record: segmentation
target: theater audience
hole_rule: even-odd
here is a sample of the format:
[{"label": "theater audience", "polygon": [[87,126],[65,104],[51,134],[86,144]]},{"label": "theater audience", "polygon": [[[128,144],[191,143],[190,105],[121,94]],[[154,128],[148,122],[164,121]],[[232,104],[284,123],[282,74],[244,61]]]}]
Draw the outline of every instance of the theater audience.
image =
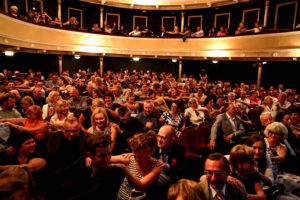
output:
[{"label": "theater audience", "polygon": [[5,123],[5,124],[10,126],[22,132],[27,132],[31,134],[37,139],[42,139],[46,136],[47,132],[48,123],[47,121],[43,121],[42,116],[42,111],[40,107],[36,105],[31,105],[27,110],[26,117],[28,118],[14,118],[4,119],[0,120],[0,121]]}]

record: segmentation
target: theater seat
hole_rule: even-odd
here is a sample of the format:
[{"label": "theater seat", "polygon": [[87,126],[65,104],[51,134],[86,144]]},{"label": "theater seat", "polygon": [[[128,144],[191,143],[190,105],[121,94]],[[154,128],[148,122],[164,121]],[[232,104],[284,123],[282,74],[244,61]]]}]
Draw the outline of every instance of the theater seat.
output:
[{"label": "theater seat", "polygon": [[196,156],[198,157],[202,150],[206,148],[209,142],[210,131],[212,126],[212,123],[203,123],[197,128],[189,128],[184,131],[182,135],[183,143],[185,147],[186,151],[185,155],[188,157],[192,156],[192,157]]}]

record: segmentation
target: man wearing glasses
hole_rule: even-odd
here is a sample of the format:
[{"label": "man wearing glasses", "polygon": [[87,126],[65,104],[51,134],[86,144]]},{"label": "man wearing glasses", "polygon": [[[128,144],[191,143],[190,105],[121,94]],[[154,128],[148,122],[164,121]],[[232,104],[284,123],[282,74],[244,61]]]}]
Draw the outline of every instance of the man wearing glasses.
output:
[{"label": "man wearing glasses", "polygon": [[80,176],[85,168],[85,157],[86,159],[85,142],[86,138],[80,130],[80,122],[76,117],[70,116],[65,120],[64,125],[64,131],[60,131],[55,133],[50,133],[46,141],[47,142],[48,160],[48,165],[51,176],[50,175],[52,187],[53,191],[47,192],[52,196],[48,198],[54,198],[58,197],[65,198],[74,194],[72,193],[76,191],[75,184],[80,180]]},{"label": "man wearing glasses", "polygon": [[220,153],[213,153],[208,155],[205,162],[204,167],[205,179],[200,182],[199,184],[203,191],[205,196],[205,200],[227,200],[233,199],[242,200],[246,199],[246,192],[244,186],[234,187],[230,184],[227,184],[227,178],[230,172],[230,168],[229,163],[225,157]]}]

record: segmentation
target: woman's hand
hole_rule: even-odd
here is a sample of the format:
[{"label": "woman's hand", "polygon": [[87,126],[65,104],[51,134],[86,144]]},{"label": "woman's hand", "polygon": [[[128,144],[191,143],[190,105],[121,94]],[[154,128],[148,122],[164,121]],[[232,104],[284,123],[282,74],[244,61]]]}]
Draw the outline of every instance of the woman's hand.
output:
[{"label": "woman's hand", "polygon": [[86,157],[85,161],[86,167],[90,167],[92,163],[92,159],[90,157]]},{"label": "woman's hand", "polygon": [[243,186],[242,182],[235,178],[231,176],[228,176],[227,179],[227,184],[231,185],[232,187],[237,189],[238,188],[242,187]]}]

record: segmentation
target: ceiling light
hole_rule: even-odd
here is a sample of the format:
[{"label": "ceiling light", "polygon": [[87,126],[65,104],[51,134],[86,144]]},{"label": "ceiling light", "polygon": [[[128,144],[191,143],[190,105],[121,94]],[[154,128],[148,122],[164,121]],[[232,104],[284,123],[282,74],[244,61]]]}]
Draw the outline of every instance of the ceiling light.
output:
[{"label": "ceiling light", "polygon": [[267,64],[267,61],[263,61],[262,63],[263,65]]},{"label": "ceiling light", "polygon": [[6,51],[4,52],[6,56],[13,56],[14,54],[14,52],[12,51]]},{"label": "ceiling light", "polygon": [[133,61],[139,61],[141,59],[137,57],[135,57],[134,56]]},{"label": "ceiling light", "polygon": [[177,62],[177,59],[172,59],[172,62],[175,63]]},{"label": "ceiling light", "polygon": [[217,64],[219,62],[217,60],[213,60],[212,62],[213,64]]},{"label": "ceiling light", "polygon": [[79,58],[80,60],[80,55],[74,55],[74,58],[78,60]]}]

